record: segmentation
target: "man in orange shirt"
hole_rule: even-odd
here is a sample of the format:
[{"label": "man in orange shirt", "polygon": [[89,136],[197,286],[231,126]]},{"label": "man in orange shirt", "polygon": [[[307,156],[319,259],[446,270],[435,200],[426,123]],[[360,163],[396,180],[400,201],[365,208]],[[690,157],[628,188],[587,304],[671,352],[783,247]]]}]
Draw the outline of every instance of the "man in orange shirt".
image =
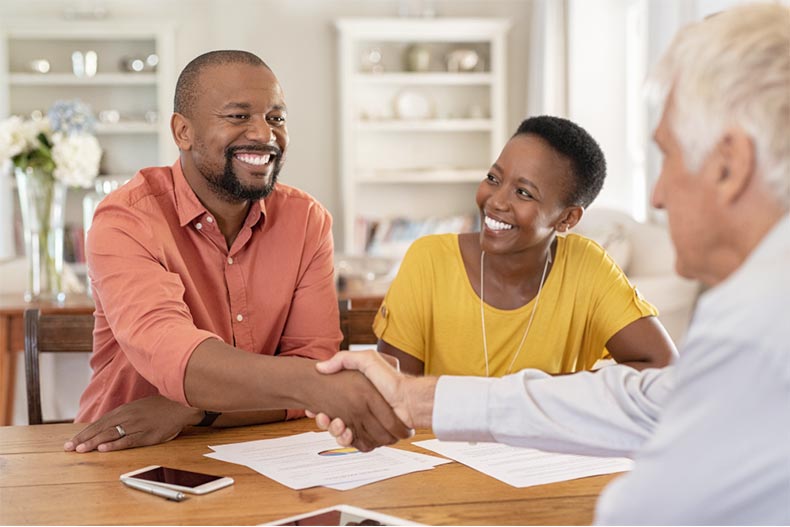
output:
[{"label": "man in orange shirt", "polygon": [[63,446],[68,451],[114,450],[157,443],[173,438],[187,425],[227,426],[269,422],[301,416],[304,408],[342,416],[361,437],[356,446],[364,450],[408,436],[409,432],[363,375],[351,371],[338,378],[319,375],[312,360],[332,357],[341,340],[333,278],[331,216],[308,194],[277,182],[288,143],[285,99],[275,75],[259,57],[243,51],[215,51],[199,56],[186,66],[178,79],[171,129],[181,155],[173,166],[142,169],[129,183],[106,198],[97,209],[88,238],[88,264],[96,304],[92,380],[82,396],[77,422],[95,421]]}]

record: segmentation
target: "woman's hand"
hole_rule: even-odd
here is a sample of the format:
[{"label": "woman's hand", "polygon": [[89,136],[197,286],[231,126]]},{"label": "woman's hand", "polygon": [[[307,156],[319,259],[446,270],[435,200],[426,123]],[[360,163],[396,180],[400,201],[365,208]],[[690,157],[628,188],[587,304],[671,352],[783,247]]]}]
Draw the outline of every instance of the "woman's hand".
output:
[{"label": "woman's hand", "polygon": [[187,426],[195,424],[201,421],[203,414],[201,410],[187,407],[161,396],[152,396],[125,404],[109,412],[96,421],[87,426],[69,441],[64,444],[64,450],[82,453],[97,450],[101,452],[107,452],[162,443],[173,439]]}]

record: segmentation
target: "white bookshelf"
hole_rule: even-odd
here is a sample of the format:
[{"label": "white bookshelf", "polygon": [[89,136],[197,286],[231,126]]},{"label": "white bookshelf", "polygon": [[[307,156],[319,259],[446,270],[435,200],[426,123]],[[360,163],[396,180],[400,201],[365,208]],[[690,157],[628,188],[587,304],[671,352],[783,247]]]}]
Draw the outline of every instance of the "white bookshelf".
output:
[{"label": "white bookshelf", "polygon": [[379,84],[426,85],[488,85],[492,84],[494,77],[489,73],[455,73],[443,72],[425,73],[391,72],[383,72],[381,73],[363,73],[354,75],[353,82],[360,84]]},{"label": "white bookshelf", "polygon": [[159,124],[142,121],[126,121],[128,122],[108,123],[97,123],[95,132],[97,136],[108,135],[133,134],[159,134]]},{"label": "white bookshelf", "polygon": [[403,132],[414,131],[467,132],[472,131],[491,131],[495,125],[494,121],[490,119],[441,119],[419,120],[389,119],[390,120],[361,121],[357,123],[358,130],[362,132],[367,131],[401,131]]},{"label": "white bookshelf", "polygon": [[[0,119],[14,114],[28,116],[34,110],[45,112],[55,100],[79,98],[90,105],[97,118],[102,110],[114,110],[120,113],[121,121],[117,123],[100,123],[96,131],[105,153],[101,173],[132,173],[144,166],[171,163],[177,153],[170,136],[168,119],[171,109],[176,76],[174,57],[174,26],[168,22],[103,20],[81,21],[54,19],[9,19],[0,22]],[[71,52],[94,50],[99,57],[96,75],[77,77],[72,71]],[[154,52],[160,61],[155,71],[129,72],[123,70],[119,63],[126,57],[144,57]],[[47,73],[32,72],[29,64],[35,59],[47,59],[52,69]],[[156,112],[158,121],[152,124],[144,119],[146,112]]]},{"label": "white bookshelf", "polygon": [[[474,192],[506,140],[506,40],[509,24],[507,20],[478,18],[395,19],[346,18],[337,20],[340,96],[338,132],[340,136],[340,170],[345,254],[364,254],[365,237],[359,232],[360,225],[369,225],[371,219],[387,220],[398,217],[414,219],[475,213]],[[450,52],[472,49],[480,60],[476,67],[464,71],[448,71],[445,59]],[[403,59],[411,46],[418,46],[430,55],[430,67],[410,72]],[[422,115],[403,115],[404,95],[423,103]],[[373,48],[380,50],[382,71],[372,71],[363,57]]]},{"label": "white bookshelf", "polygon": [[[101,20],[23,19],[0,19],[0,120],[12,115],[27,117],[35,110],[45,114],[55,100],[79,99],[88,104],[97,118],[96,135],[104,151],[99,175],[130,177],[142,167],[172,163],[177,154],[169,129],[169,121],[176,78],[174,46],[174,26],[167,22],[144,20],[137,21]],[[72,70],[71,54],[75,51],[95,51],[98,57],[96,74],[92,76],[76,76]],[[82,226],[82,200],[88,190],[70,189],[66,211],[66,225]],[[120,63],[127,57],[145,57],[155,53],[160,59],[154,71],[126,72]],[[46,59],[51,66],[48,73],[33,72],[31,61]],[[100,122],[99,115],[104,109],[118,112],[118,122]]]},{"label": "white bookshelf", "polygon": [[96,74],[92,77],[77,77],[69,73],[11,73],[9,77],[10,86],[125,86],[148,85],[155,86],[159,80],[155,74],[139,73]]}]

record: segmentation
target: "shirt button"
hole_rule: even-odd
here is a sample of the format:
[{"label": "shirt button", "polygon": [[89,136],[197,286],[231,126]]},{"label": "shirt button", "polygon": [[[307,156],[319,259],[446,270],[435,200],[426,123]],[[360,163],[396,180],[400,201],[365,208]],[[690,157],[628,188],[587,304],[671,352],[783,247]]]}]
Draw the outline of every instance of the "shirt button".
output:
[{"label": "shirt button", "polygon": [[243,321],[243,317],[242,314],[237,314],[236,318],[238,322],[239,322]]},{"label": "shirt button", "polygon": [[207,223],[213,223],[213,217],[209,216],[206,216],[206,219],[205,219]]},{"label": "shirt button", "polygon": [[233,264],[234,262],[234,261],[232,257],[228,257],[227,259],[227,263],[229,264]]},{"label": "shirt button", "polygon": [[197,230],[201,230],[203,226],[202,227],[202,223],[198,222],[199,223],[196,223],[195,227]]}]

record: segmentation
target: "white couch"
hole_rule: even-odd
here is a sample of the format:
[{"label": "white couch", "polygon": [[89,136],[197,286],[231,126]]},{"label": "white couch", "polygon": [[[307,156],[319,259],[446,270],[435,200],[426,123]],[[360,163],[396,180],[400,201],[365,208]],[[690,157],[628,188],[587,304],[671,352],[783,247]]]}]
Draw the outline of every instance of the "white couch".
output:
[{"label": "white couch", "polygon": [[685,335],[700,289],[698,282],[685,279],[677,275],[674,268],[675,252],[666,227],[662,225],[638,222],[624,212],[603,208],[593,208],[586,211],[582,219],[573,231],[593,239],[605,248],[644,298],[657,307],[660,320],[679,348]]}]

